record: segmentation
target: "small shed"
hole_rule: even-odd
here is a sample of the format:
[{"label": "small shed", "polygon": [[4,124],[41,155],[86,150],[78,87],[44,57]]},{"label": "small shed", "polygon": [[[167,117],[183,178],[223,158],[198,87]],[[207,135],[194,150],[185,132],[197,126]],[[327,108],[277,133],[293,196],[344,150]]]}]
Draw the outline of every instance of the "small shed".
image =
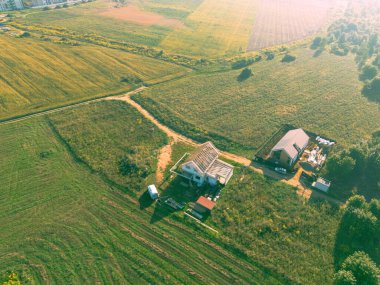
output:
[{"label": "small shed", "polygon": [[148,188],[148,192],[152,200],[155,200],[159,198],[159,194],[156,187],[154,186],[156,185],[149,185]]},{"label": "small shed", "polygon": [[201,196],[196,202],[195,206],[194,206],[193,210],[201,214],[205,214],[209,212],[215,207],[216,203],[210,200],[203,196]]},{"label": "small shed", "polygon": [[313,183],[312,186],[317,189],[324,192],[328,192],[329,189],[331,185],[331,182],[321,177],[319,177],[316,182]]}]

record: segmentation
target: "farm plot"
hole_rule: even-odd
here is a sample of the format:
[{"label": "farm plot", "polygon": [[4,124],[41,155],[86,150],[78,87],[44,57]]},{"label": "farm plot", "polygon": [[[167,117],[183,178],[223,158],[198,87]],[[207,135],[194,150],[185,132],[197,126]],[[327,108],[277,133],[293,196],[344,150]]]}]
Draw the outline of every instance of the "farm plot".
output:
[{"label": "farm plot", "polygon": [[380,112],[377,104],[370,102],[360,94],[362,87],[353,56],[340,57],[325,53],[316,58],[309,49],[301,48],[291,51],[298,58],[291,64],[282,63],[279,57],[271,61],[262,61],[251,66],[254,76],[243,82],[236,81],[241,70],[212,74],[203,74],[186,78],[156,86],[133,97],[160,120],[174,129],[199,141],[212,140],[222,149],[244,153],[249,157],[284,124],[289,124],[309,130],[324,136],[333,138],[342,146],[352,145],[371,137],[372,133],[380,129]]},{"label": "farm plot", "polygon": [[[61,138],[42,117],[41,119],[7,125],[0,127],[0,181],[0,201],[3,201],[0,213],[0,220],[2,227],[0,234],[0,273],[11,269],[20,272],[22,276],[33,284],[209,284],[231,284],[236,282],[240,284],[284,284],[287,278],[278,276],[275,272],[262,267],[256,262],[237,254],[224,244],[222,240],[216,237],[209,237],[189,224],[178,216],[163,218],[171,214],[164,211],[158,211],[157,215],[161,217],[157,222],[151,223],[154,205],[143,210],[138,200],[104,182],[99,176],[88,170],[71,155],[76,150],[62,144]],[[114,137],[114,143],[107,147],[116,149],[122,142],[120,137]],[[150,144],[140,136],[140,143]],[[86,139],[85,134],[79,134],[81,139]],[[141,123],[146,124],[145,120],[141,116]],[[103,120],[101,113],[98,119]]]},{"label": "farm plot", "polygon": [[55,9],[47,11],[37,10],[33,13],[23,12],[17,12],[18,17],[17,20],[27,24],[40,24],[49,25],[53,27],[62,27],[80,33],[95,33],[104,37],[139,45],[152,46],[158,46],[167,34],[178,26],[183,26],[183,21],[199,4],[201,0],[195,0],[187,1],[183,0],[177,1],[169,1],[161,0],[159,1],[147,0],[142,1],[138,0],[128,1],[128,6],[121,5],[116,3],[105,0],[97,0],[97,1],[63,9]]},{"label": "farm plot", "polygon": [[180,20],[167,18],[158,14],[153,13],[140,10],[138,7],[129,5],[127,7],[111,8],[99,14],[106,17],[113,18],[124,21],[128,21],[133,23],[150,26],[154,25],[161,26],[175,27],[178,28],[184,27],[184,24]]},{"label": "farm plot", "polygon": [[328,20],[338,2],[337,1],[323,0],[314,0],[310,1],[296,0],[258,0],[257,12],[248,46],[248,51],[253,51],[284,44],[307,37],[318,31],[324,26],[328,24]]},{"label": "farm plot", "polygon": [[93,46],[85,46],[74,47],[39,41],[32,38],[28,39],[16,39],[0,34],[0,44],[2,48],[0,60],[0,87],[1,91],[0,98],[0,119],[32,112],[60,105],[76,102],[82,100],[129,90],[134,86],[122,79],[130,77],[138,78],[147,83],[154,83],[187,73],[188,69],[154,59],[115,50]]},{"label": "farm plot", "polygon": [[187,17],[185,22],[188,27],[187,29],[178,29],[173,31],[167,35],[160,45],[163,49],[173,52],[188,55],[216,57],[222,55],[235,54],[245,50],[251,31],[252,24],[255,14],[255,1],[247,0],[204,0],[196,10]]}]

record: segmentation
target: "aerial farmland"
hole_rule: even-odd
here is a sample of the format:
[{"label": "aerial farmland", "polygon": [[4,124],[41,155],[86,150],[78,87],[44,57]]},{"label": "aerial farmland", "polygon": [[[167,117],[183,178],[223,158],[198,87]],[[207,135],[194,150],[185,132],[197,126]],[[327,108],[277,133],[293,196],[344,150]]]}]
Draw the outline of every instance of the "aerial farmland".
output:
[{"label": "aerial farmland", "polygon": [[142,0],[24,1],[0,0],[0,200],[2,204],[0,212],[0,284],[293,284],[380,285],[379,223],[380,219],[380,4],[374,0]]}]

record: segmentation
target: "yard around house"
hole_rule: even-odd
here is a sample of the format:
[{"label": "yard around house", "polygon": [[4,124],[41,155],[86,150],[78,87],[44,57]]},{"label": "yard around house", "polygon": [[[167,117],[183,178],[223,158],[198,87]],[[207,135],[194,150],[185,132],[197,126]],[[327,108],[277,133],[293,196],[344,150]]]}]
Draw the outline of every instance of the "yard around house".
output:
[{"label": "yard around house", "polygon": [[380,112],[378,104],[368,101],[361,93],[362,84],[358,78],[358,73],[353,56],[339,57],[326,52],[318,57],[313,57],[313,52],[306,47],[300,47],[289,52],[296,56],[296,61],[289,63],[280,62],[283,56],[279,55],[272,61],[263,60],[250,66],[253,72],[253,76],[242,82],[236,81],[241,70],[207,74],[201,73],[153,87],[132,97],[162,122],[174,129],[200,141],[211,140],[221,149],[239,153],[251,158],[258,148],[266,141],[284,124],[290,124],[336,140],[339,145],[346,147],[370,138],[372,133],[380,129]]},{"label": "yard around house", "polygon": [[[170,209],[147,202],[145,195],[146,184],[154,183],[154,173],[145,178],[131,175],[121,176],[118,167],[118,158],[126,155],[140,167],[139,153],[143,153],[151,169],[155,169],[158,150],[166,142],[159,130],[124,102],[105,101],[28,121],[0,126],[0,139],[3,145],[0,177],[3,182],[0,188],[0,199],[8,202],[0,219],[5,226],[0,236],[2,251],[0,271],[11,269],[22,271],[24,275],[37,282],[67,283],[86,282],[117,282],[209,284],[208,282],[250,284],[310,284],[331,282],[333,267],[333,256],[332,252],[339,213],[328,205],[309,204],[296,194],[295,189],[237,166],[232,182],[224,189],[215,209],[206,222],[221,233],[216,236]],[[160,186],[161,195],[169,194],[179,201],[183,200],[192,201],[196,196],[184,196],[184,184],[179,181],[170,179]],[[172,164],[186,152],[192,151],[192,147],[176,143],[173,147]],[[284,245],[292,249],[285,253]],[[64,120],[67,116],[71,118],[70,123]],[[305,263],[310,270],[304,271]]]}]

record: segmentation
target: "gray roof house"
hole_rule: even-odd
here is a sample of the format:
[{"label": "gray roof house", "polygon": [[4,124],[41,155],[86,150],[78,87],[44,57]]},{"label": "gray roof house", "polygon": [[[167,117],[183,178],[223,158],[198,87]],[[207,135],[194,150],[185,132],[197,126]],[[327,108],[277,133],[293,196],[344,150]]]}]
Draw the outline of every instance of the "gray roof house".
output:
[{"label": "gray roof house", "polygon": [[309,142],[309,136],[305,133],[303,129],[295,129],[287,132],[284,137],[282,137],[280,141],[273,147],[270,153],[270,159],[275,162],[275,163],[288,168],[293,166],[297,160],[302,154]]},{"label": "gray roof house", "polygon": [[190,155],[186,162],[182,164],[182,170],[186,175],[190,179],[195,182],[200,186],[207,182],[214,187],[218,182],[224,185],[226,185],[232,176],[233,174],[233,166],[219,159],[220,151],[210,142],[206,142],[199,147],[194,153]]}]

